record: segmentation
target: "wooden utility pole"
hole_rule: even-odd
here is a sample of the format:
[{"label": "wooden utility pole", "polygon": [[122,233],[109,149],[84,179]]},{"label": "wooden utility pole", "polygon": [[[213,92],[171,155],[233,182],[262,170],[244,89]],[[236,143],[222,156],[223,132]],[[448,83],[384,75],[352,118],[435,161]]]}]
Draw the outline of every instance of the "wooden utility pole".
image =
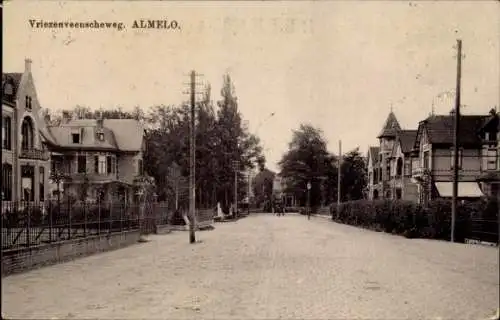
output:
[{"label": "wooden utility pole", "polygon": [[460,111],[460,101],[461,79],[461,70],[462,48],[462,42],[459,38],[457,41],[457,72],[456,85],[455,104],[454,147],[454,153],[453,180],[452,201],[451,224],[451,242],[455,242],[455,227],[456,221],[457,203],[458,185],[459,163],[459,147]]},{"label": "wooden utility pole", "polygon": [[190,243],[196,243],[195,234],[195,221],[196,223],[195,214],[196,209],[195,204],[195,105],[196,101],[195,97],[196,85],[196,74],[194,70],[190,73],[190,100],[191,106],[190,129],[190,163],[189,186],[190,189],[189,194],[189,212],[190,216],[189,235]]},{"label": "wooden utility pole", "polygon": [[341,180],[342,174],[341,176],[342,158],[342,147],[341,140],[339,140],[339,149],[338,168],[338,177],[337,196],[337,216],[339,211],[341,202]]},{"label": "wooden utility pole", "polygon": [[234,213],[234,217],[236,218],[238,214],[238,178],[237,174],[238,172],[239,162],[238,161],[234,161],[233,163],[234,171]]}]

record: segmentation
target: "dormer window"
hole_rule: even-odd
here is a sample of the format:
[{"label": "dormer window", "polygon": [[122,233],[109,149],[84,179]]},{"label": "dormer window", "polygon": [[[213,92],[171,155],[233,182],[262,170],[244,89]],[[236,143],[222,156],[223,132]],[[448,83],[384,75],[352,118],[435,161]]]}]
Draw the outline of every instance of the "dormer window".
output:
[{"label": "dormer window", "polygon": [[10,83],[8,82],[4,84],[3,91],[3,95],[4,99],[10,102],[14,102],[14,86]]},{"label": "dormer window", "polygon": [[98,132],[97,135],[99,141],[104,141],[104,133],[102,132]]},{"label": "dormer window", "polygon": [[72,133],[72,143],[76,144],[80,144],[80,134],[78,133]]}]

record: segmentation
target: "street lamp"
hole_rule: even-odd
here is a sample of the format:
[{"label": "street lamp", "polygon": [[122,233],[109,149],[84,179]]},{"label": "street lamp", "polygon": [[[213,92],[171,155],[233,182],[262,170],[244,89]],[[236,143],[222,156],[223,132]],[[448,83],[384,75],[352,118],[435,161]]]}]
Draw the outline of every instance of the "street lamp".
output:
[{"label": "street lamp", "polygon": [[310,181],[308,181],[307,186],[307,209],[308,219],[310,219],[311,210],[310,209],[310,193],[311,185]]}]

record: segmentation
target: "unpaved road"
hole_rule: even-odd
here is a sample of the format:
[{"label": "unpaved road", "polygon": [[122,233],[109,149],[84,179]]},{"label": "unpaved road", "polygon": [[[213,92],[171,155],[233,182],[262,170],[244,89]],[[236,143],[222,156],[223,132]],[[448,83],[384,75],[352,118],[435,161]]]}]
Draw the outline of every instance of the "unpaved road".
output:
[{"label": "unpaved road", "polygon": [[66,319],[98,318],[103,319],[314,319],[485,319],[499,307],[498,248],[485,247],[424,240],[411,240],[334,223],[327,219],[316,217],[308,221],[304,216],[292,215],[278,217],[261,214],[248,217],[236,222],[217,224],[215,230],[196,233],[201,243],[192,246],[188,242],[188,233],[182,232],[150,237],[150,242],[2,279],[2,304],[4,315],[9,318]]}]

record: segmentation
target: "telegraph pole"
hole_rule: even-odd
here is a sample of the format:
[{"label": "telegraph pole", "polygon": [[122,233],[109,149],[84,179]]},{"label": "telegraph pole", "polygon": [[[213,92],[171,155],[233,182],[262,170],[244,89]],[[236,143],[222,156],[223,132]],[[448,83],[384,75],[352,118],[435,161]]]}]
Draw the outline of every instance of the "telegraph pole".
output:
[{"label": "telegraph pole", "polygon": [[191,106],[190,129],[190,160],[189,189],[190,187],[189,196],[189,210],[190,218],[189,235],[190,243],[196,243],[195,234],[195,170],[195,106],[196,100],[195,96],[196,88],[196,74],[194,70],[190,73],[190,102]]},{"label": "telegraph pole", "polygon": [[342,156],[342,147],[341,140],[339,140],[339,151],[338,168],[338,172],[337,199],[337,214],[338,216],[339,212],[341,201],[341,176]]},{"label": "telegraph pole", "polygon": [[454,144],[454,153],[453,180],[452,201],[451,224],[451,242],[455,242],[455,226],[456,222],[457,202],[458,187],[459,161],[459,146],[460,110],[460,101],[461,79],[461,70],[462,48],[462,42],[459,38],[457,41],[457,67],[456,90],[455,99]]},{"label": "telegraph pole", "polygon": [[234,171],[234,215],[235,219],[237,217],[238,207],[238,184],[238,177],[237,175],[239,163],[238,161],[234,161],[233,163]]}]

